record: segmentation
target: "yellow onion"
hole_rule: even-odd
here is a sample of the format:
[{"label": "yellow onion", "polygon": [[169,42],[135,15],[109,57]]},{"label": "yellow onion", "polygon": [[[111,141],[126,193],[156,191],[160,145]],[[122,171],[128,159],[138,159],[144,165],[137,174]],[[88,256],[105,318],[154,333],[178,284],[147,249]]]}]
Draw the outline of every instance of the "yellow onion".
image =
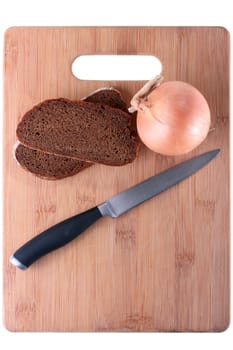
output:
[{"label": "yellow onion", "polygon": [[201,143],[206,137],[208,133],[210,125],[210,112],[208,104],[203,95],[195,88],[191,85],[180,81],[172,81],[166,82],[160,85],[160,80],[157,87],[150,83],[148,94],[144,90],[140,98],[140,93],[135,95],[131,102],[131,111],[137,110],[137,128],[139,136],[144,144],[151,150],[164,155],[177,155],[184,154],[191,151]]}]

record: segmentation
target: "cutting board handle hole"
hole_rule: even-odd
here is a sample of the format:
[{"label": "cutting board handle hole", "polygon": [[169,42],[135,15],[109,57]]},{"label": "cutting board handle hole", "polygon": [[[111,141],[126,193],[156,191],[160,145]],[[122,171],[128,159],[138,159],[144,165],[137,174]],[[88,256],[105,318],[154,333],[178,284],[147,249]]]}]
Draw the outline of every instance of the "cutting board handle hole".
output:
[{"label": "cutting board handle hole", "polygon": [[72,63],[72,72],[75,77],[80,80],[105,81],[142,81],[149,80],[155,76],[161,74],[162,69],[162,65],[160,61],[157,57],[150,55],[83,55],[76,57]]}]

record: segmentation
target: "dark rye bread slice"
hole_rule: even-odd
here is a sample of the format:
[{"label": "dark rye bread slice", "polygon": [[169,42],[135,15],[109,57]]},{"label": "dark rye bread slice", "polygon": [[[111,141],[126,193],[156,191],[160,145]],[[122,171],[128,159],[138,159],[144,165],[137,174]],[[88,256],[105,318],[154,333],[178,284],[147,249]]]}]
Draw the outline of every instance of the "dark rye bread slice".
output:
[{"label": "dark rye bread slice", "polygon": [[99,103],[105,104],[111,107],[120,109],[123,111],[128,112],[127,106],[125,102],[124,102],[120,92],[116,89],[111,87],[107,88],[101,88],[95,91],[86,97],[81,100],[83,100],[88,102]]},{"label": "dark rye bread slice", "polygon": [[[55,180],[62,179],[66,177],[74,175],[93,164],[89,162],[80,161],[75,159],[70,158],[47,153],[38,150],[34,150],[23,145],[18,142],[18,143],[14,149],[14,156],[19,164],[26,170],[41,178],[49,180]],[[91,94],[82,100],[84,100],[97,103],[100,102],[116,108],[116,107],[121,109],[127,111],[127,107],[119,91],[113,88],[102,88],[95,91]]]},{"label": "dark rye bread slice", "polygon": [[72,101],[67,99],[59,98],[45,101],[34,107],[24,115],[17,128],[17,135],[20,142],[26,146],[46,152],[86,161],[119,166],[132,162],[136,158],[139,141],[133,123],[133,117],[128,113],[112,107],[103,104],[83,101]]},{"label": "dark rye bread slice", "polygon": [[18,163],[25,169],[41,178],[49,180],[55,180],[62,179],[66,177],[74,175],[92,165],[92,163],[81,161],[71,158],[50,154],[40,151],[29,148],[21,144],[19,144],[16,149],[14,155]]}]

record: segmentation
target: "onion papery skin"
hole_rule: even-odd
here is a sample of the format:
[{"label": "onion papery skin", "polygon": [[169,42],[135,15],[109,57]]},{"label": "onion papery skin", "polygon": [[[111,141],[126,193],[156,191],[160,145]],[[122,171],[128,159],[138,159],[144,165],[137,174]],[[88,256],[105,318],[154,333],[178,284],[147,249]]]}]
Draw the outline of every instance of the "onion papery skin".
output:
[{"label": "onion papery skin", "polygon": [[151,92],[138,104],[137,119],[137,128],[139,136],[144,144],[153,151],[165,155],[179,155],[187,153],[191,151],[199,145],[207,136],[210,126],[211,119],[210,116],[210,110],[207,102],[203,95],[194,87],[187,83],[179,81],[170,81],[162,84]]}]

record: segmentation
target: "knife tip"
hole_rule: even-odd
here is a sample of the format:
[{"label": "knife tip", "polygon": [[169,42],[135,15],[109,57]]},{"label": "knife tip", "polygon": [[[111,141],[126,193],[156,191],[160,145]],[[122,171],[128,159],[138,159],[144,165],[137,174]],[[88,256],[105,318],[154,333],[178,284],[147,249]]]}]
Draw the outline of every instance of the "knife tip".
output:
[{"label": "knife tip", "polygon": [[221,149],[219,148],[217,149],[216,149],[213,151],[215,154],[216,155],[220,153]]},{"label": "knife tip", "polygon": [[211,160],[217,156],[220,152],[221,150],[219,147],[218,149],[214,149],[214,150],[208,152],[209,154],[209,159]]}]

